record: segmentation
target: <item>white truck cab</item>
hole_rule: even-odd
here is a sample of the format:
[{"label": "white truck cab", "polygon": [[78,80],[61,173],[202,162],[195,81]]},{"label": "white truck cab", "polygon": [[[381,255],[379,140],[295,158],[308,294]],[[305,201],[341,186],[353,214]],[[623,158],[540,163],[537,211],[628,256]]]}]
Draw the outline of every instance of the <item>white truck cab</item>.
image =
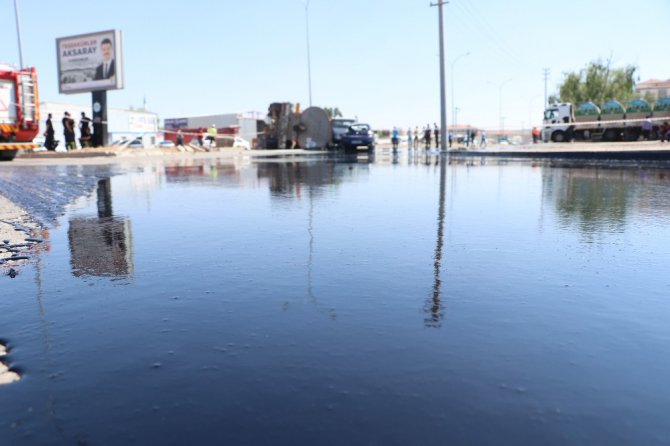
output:
[{"label": "white truck cab", "polygon": [[558,104],[550,104],[544,113],[542,136],[544,142],[552,141],[557,142],[565,142],[568,137],[575,121],[572,104],[568,103],[562,103]]}]

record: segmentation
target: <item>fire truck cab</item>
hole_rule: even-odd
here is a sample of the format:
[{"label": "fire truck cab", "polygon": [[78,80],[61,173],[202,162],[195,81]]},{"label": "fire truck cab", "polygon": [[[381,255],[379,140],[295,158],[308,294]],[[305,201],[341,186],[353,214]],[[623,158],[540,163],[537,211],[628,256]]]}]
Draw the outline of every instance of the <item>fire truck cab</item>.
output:
[{"label": "fire truck cab", "polygon": [[39,132],[39,105],[36,70],[32,68],[19,69],[5,64],[0,64],[0,161],[9,161],[13,159],[20,149],[32,149],[40,146],[32,142]]}]

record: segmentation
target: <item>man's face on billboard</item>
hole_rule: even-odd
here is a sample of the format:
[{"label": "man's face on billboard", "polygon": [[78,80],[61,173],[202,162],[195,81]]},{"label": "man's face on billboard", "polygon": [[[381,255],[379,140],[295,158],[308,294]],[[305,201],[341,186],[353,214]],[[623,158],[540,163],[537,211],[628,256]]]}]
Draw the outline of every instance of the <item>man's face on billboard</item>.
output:
[{"label": "man's face on billboard", "polygon": [[110,61],[112,57],[112,45],[108,43],[103,43],[101,46],[102,55],[104,61]]}]

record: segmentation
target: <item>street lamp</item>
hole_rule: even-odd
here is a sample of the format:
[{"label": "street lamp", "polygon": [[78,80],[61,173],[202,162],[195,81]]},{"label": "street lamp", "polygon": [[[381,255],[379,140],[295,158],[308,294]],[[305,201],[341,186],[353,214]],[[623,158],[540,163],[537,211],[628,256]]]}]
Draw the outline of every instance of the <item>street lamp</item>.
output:
[{"label": "street lamp", "polygon": [[457,125],[456,116],[455,96],[454,93],[454,68],[457,61],[461,58],[470,55],[470,51],[465,53],[461,54],[454,59],[451,63],[451,90],[452,112],[452,129]]},{"label": "street lamp", "polygon": [[19,54],[20,68],[22,71],[24,67],[23,62],[22,44],[21,35],[19,12],[18,0],[14,0],[15,14],[16,25],[17,33],[18,46]]},{"label": "street lamp", "polygon": [[307,59],[308,71],[308,80],[309,98],[309,102],[310,108],[312,105],[312,99],[311,76],[311,66],[310,53],[309,30],[309,17],[308,12],[309,4],[310,0],[305,3],[305,10],[306,32]]},{"label": "street lamp", "polygon": [[499,84],[489,81],[489,83],[493,85],[498,86],[499,92],[499,126],[501,134],[504,132],[504,122],[502,114],[502,89],[504,85],[505,85],[513,79],[509,78]]}]

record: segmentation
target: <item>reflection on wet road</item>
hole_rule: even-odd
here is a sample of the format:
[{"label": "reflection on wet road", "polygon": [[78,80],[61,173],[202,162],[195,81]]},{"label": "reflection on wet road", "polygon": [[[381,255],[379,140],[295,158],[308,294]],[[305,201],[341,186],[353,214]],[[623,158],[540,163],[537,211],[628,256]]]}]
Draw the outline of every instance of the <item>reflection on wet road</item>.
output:
[{"label": "reflection on wet road", "polygon": [[252,159],[248,157],[154,162],[139,165],[6,167],[0,170],[0,192],[31,215],[45,242],[15,265],[17,277],[0,276],[0,360],[23,379],[0,388],[1,436],[11,444],[619,444],[667,445],[666,408],[670,406],[668,342],[670,338],[667,261],[670,251],[670,167],[663,165],[592,164],[588,166],[521,163],[481,159],[447,163],[435,154],[378,151],[374,156]]}]

